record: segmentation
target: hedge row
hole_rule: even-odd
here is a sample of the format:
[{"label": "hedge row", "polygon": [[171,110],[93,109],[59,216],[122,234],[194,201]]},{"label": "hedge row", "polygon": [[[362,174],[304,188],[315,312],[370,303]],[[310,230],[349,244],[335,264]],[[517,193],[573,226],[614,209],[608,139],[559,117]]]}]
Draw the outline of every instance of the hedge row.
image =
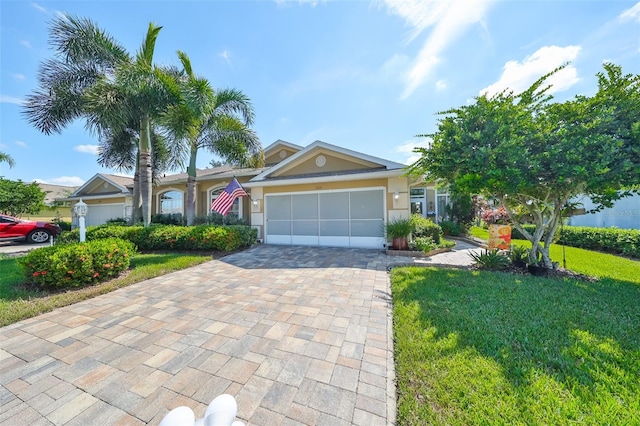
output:
[{"label": "hedge row", "polygon": [[[135,226],[102,225],[94,227],[89,227],[86,232],[86,241],[114,237],[124,239],[132,242],[141,250],[202,250],[231,251],[250,246],[257,241],[257,230],[248,226],[242,225],[217,226],[205,225],[190,227],[163,225],[154,225],[149,227]],[[79,241],[79,230],[75,230],[60,235],[59,242]]]},{"label": "hedge row", "polygon": [[[559,237],[556,242],[562,244],[569,246],[606,252],[617,254],[621,254],[636,258],[640,258],[640,230],[630,229],[581,227],[573,226],[565,226],[557,232],[559,232]],[[525,239],[516,228],[512,228],[512,238],[515,239]],[[524,228],[532,234],[535,230],[535,225],[525,225]]]},{"label": "hedge row", "polygon": [[31,282],[44,289],[67,288],[81,287],[110,279],[127,270],[130,264],[130,258],[136,251],[132,242],[114,238],[91,241],[83,243],[60,244],[31,251],[26,256],[19,258],[18,262],[25,274],[27,281]]}]

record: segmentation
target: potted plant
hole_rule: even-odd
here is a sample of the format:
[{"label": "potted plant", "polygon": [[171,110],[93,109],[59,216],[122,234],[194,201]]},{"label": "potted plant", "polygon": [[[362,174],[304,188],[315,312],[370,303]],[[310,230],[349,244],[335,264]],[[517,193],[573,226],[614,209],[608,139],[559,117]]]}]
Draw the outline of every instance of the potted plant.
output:
[{"label": "potted plant", "polygon": [[388,222],[385,226],[387,237],[392,240],[392,245],[395,250],[408,250],[408,238],[412,231],[412,223],[409,218],[403,219],[399,217]]}]

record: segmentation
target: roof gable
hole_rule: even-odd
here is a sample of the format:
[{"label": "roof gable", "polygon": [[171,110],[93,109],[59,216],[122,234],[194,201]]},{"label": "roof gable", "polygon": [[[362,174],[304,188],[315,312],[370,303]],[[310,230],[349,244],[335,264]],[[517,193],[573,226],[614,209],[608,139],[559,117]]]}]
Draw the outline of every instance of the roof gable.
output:
[{"label": "roof gable", "polygon": [[294,155],[298,152],[304,148],[302,147],[279,139],[264,149],[265,165],[273,165],[277,164],[286,159]]},{"label": "roof gable", "polygon": [[365,173],[369,171],[393,170],[402,169],[405,165],[393,162],[340,147],[320,141],[315,142],[252,179],[252,181],[303,176],[337,174]]},{"label": "roof gable", "polygon": [[75,191],[70,197],[77,197],[89,195],[106,195],[122,193],[123,194],[130,194],[130,190],[126,187],[133,185],[133,179],[128,177],[98,173],[91,178]]}]

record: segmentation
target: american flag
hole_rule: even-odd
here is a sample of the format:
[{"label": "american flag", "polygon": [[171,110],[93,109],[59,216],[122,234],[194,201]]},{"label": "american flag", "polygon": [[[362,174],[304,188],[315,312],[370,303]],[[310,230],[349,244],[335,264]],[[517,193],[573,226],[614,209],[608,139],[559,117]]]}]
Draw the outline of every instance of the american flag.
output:
[{"label": "american flag", "polygon": [[239,197],[248,196],[248,195],[244,190],[235,177],[234,177],[227,187],[220,193],[212,203],[210,209],[224,216],[226,216],[229,211],[232,207],[235,200]]}]

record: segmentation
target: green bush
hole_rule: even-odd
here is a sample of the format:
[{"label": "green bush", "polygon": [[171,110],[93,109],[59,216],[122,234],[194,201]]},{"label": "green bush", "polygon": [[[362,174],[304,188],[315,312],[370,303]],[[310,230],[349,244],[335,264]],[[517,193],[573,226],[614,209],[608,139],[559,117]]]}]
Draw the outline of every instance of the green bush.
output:
[{"label": "green bush", "polygon": [[429,236],[425,237],[417,237],[413,239],[409,246],[411,250],[415,250],[427,253],[437,248],[438,248],[438,244],[434,242],[434,240]]},{"label": "green bush", "polygon": [[170,225],[183,226],[186,224],[183,215],[180,213],[174,213],[172,214],[155,214],[151,216],[151,223],[155,224],[166,225]]},{"label": "green bush", "polygon": [[632,229],[606,228],[578,227],[566,226],[561,230],[560,238],[558,243],[566,245],[580,248],[596,250],[616,254],[621,254],[632,257],[640,258],[640,230]]},{"label": "green bush", "polygon": [[529,252],[530,250],[526,247],[522,245],[510,245],[509,258],[513,264],[520,265],[526,264],[528,261]]},{"label": "green bush", "polygon": [[511,262],[509,258],[505,255],[501,253],[498,249],[491,250],[493,251],[484,250],[477,254],[472,252],[468,254],[473,258],[478,268],[482,269],[491,270],[503,270],[509,267]]},{"label": "green bush", "polygon": [[414,238],[426,237],[430,237],[436,244],[440,244],[441,236],[443,232],[441,227],[437,224],[430,220],[418,214],[413,214],[411,217],[411,221],[413,228],[412,234]]},{"label": "green bush", "polygon": [[413,229],[411,220],[404,218],[396,218],[391,220],[385,225],[385,229],[387,237],[391,239],[408,237],[412,232]]},{"label": "green bush", "polygon": [[24,272],[27,280],[44,289],[69,288],[81,287],[110,279],[118,275],[129,267],[131,255],[135,253],[135,246],[132,242],[114,238],[90,241],[83,243],[61,244],[49,247],[40,248],[29,252],[27,256],[20,258],[18,261]]},{"label": "green bush", "polygon": [[[257,242],[257,230],[248,226],[242,225],[217,226],[209,225],[204,225],[189,227],[170,225],[153,225],[148,227],[136,226],[129,226],[102,225],[94,227],[89,227],[86,232],[87,241],[106,238],[115,237],[131,241],[141,250],[204,250],[231,251],[250,246]],[[79,234],[78,229],[61,234],[59,241],[64,242],[78,241]]]},{"label": "green bush", "polygon": [[463,224],[458,224],[452,221],[443,221],[439,223],[444,235],[455,236],[464,236],[466,233],[466,228]]},{"label": "green bush", "polygon": [[[558,229],[554,242],[560,244],[580,248],[624,255],[636,258],[640,258],[640,230],[632,229],[604,228],[565,226]],[[512,239],[525,239],[517,229],[512,228]],[[524,225],[524,228],[531,233],[535,232],[535,225]]]},{"label": "green bush", "polygon": [[63,220],[59,218],[55,218],[51,221],[54,223],[58,224],[60,227],[62,231],[70,231],[71,229],[71,222],[68,222]]}]

